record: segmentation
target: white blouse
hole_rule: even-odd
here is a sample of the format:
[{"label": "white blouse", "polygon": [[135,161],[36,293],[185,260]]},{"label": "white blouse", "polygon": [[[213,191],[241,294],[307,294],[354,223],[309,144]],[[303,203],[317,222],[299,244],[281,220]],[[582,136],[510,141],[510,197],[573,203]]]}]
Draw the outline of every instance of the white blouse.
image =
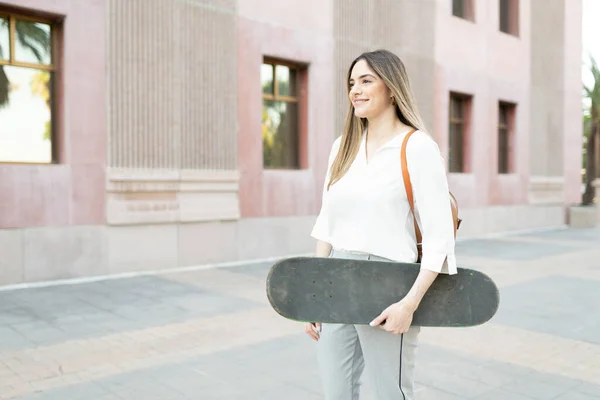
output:
[{"label": "white blouse", "polygon": [[[394,137],[372,154],[367,163],[366,152],[366,133],[361,140],[360,149],[348,172],[327,191],[331,166],[340,146],[341,136],[335,140],[331,150],[323,192],[321,209],[311,234],[314,238],[329,243],[336,249],[368,253],[399,262],[415,262],[417,258],[416,239],[412,215],[403,182],[400,154],[404,133]],[[457,270],[454,251],[455,243],[453,222],[444,161],[436,143],[429,135],[421,131],[417,131],[409,138],[406,150],[408,168],[412,185],[417,219],[422,235],[422,268],[442,273],[455,274]]]}]

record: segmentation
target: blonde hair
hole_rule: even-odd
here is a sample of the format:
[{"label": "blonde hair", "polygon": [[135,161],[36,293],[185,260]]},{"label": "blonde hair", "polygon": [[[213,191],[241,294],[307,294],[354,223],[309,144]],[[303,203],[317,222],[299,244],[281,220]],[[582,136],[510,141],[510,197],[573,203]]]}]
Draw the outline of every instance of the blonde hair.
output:
[{"label": "blonde hair", "polygon": [[[379,50],[363,53],[352,62],[347,73],[347,86],[348,94],[351,88],[349,83],[352,71],[356,63],[364,59],[369,66],[383,81],[390,90],[395,100],[396,115],[402,123],[418,130],[425,130],[425,125],[420,117],[404,64],[398,56],[387,50]],[[349,105],[339,151],[332,164],[329,183],[327,189],[344,176],[358,152],[364,131],[368,124],[366,119],[355,116],[352,102],[348,99]]]}]

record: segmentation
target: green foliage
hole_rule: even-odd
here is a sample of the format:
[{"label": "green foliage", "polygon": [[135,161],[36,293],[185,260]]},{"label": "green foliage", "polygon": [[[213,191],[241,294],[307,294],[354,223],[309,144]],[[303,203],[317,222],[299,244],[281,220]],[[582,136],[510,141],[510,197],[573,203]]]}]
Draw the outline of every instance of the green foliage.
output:
[{"label": "green foliage", "polygon": [[594,82],[592,87],[588,87],[584,86],[585,97],[589,100],[590,104],[589,111],[592,121],[596,123],[600,122],[600,70],[594,58],[590,56],[590,70],[593,76]]},{"label": "green foliage", "polygon": [[[20,45],[29,50],[41,64],[44,62],[44,55],[50,53],[51,49],[51,45],[50,34],[38,25],[27,21],[21,21],[17,20],[16,27],[16,39]],[[49,87],[50,77],[50,73],[46,71],[40,70],[34,75],[30,83],[33,94],[39,96],[44,99],[48,107],[50,107],[50,92]],[[0,67],[0,108],[8,106],[9,100],[9,96],[11,88],[11,84],[2,65]],[[44,140],[50,140],[51,136],[51,124],[48,120],[44,126],[44,131],[42,135]],[[1,19],[0,24],[6,28],[10,22],[6,19]],[[4,57],[5,52],[0,44],[0,56]]]},{"label": "green foliage", "polygon": [[44,54],[50,54],[51,48],[51,40],[48,32],[34,23],[27,21],[21,21],[17,20],[16,27],[16,38],[22,46],[30,50],[34,55],[38,62],[43,63],[44,61]]},{"label": "green foliage", "polygon": [[[583,154],[582,161],[582,169],[585,170],[586,168],[586,164],[587,146],[589,137],[589,133],[591,126],[591,119],[590,114],[584,111],[583,120],[583,134],[584,132],[583,138],[582,145],[583,143],[582,156]],[[583,177],[585,180],[585,175]]]},{"label": "green foliage", "polygon": [[590,57],[590,69],[593,79],[593,85],[583,87],[584,102],[583,125],[584,134],[583,143],[582,162],[585,173],[585,190],[582,197],[582,204],[587,205],[592,204],[594,200],[594,189],[592,185],[595,178],[599,177],[598,170],[600,162],[596,149],[597,149],[596,143],[600,140],[600,70],[596,61],[591,55]]},{"label": "green foliage", "polygon": [[8,105],[9,99],[9,94],[10,82],[2,66],[0,66],[0,109]]},{"label": "green foliage", "polygon": [[[40,63],[44,62],[44,54],[49,54],[51,45],[50,34],[45,30],[39,26],[29,22],[21,21],[17,21],[16,28],[16,40],[25,48],[29,49]],[[10,83],[2,65],[0,67],[0,108],[7,105],[9,99]],[[9,23],[7,19],[1,19],[0,24],[6,27]],[[0,55],[4,55],[5,51],[0,44]]]}]

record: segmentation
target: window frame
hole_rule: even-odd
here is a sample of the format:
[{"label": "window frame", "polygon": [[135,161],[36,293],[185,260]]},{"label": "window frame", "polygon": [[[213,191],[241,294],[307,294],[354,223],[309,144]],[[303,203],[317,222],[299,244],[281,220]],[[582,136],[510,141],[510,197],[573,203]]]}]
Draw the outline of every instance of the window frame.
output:
[{"label": "window frame", "polygon": [[[470,158],[469,154],[470,144],[470,127],[472,108],[472,95],[451,91],[448,98],[449,103],[448,110],[448,172],[454,174],[463,174],[470,173]],[[453,168],[456,164],[453,160],[453,151],[451,146],[453,133],[452,126],[461,126],[461,134],[460,143],[461,146],[460,153],[461,158],[459,170]],[[462,118],[455,117],[453,110],[454,100],[460,101]]]},{"label": "window frame", "polygon": [[[9,55],[8,60],[0,58],[0,66],[27,68],[48,71],[52,75],[50,92],[51,114],[51,134],[50,139],[51,145],[51,158],[49,162],[31,161],[7,161],[0,159],[0,165],[5,164],[48,165],[59,163],[59,157],[58,134],[57,130],[59,125],[57,119],[58,114],[57,109],[57,101],[59,97],[57,93],[60,70],[58,65],[59,53],[59,29],[57,25],[57,21],[48,18],[26,15],[14,12],[0,10],[0,18],[8,20],[9,28]],[[15,52],[16,30],[17,20],[47,24],[50,28],[50,64],[43,64],[18,61],[15,58]]]},{"label": "window frame", "polygon": [[455,13],[454,6],[456,0],[451,0],[451,12],[452,16],[471,22],[475,22],[475,0],[458,0],[462,2],[463,15],[459,15]]},{"label": "window frame", "polygon": [[[498,30],[501,32],[512,36],[519,37],[520,33],[520,28],[519,30],[520,22],[520,0],[498,0]],[[506,13],[507,17],[506,26],[504,30],[502,14],[503,16],[503,4],[507,4],[507,8]]]},{"label": "window frame", "polygon": [[[298,103],[300,102],[299,85],[299,77],[301,66],[290,62],[282,61],[270,58],[265,58],[261,64],[261,66],[266,64],[273,66],[273,94],[267,94],[263,92],[263,100],[278,101],[293,102]],[[283,96],[278,94],[278,87],[276,68],[278,66],[284,66],[289,68],[295,70],[296,76],[296,90],[297,94],[294,96]]]},{"label": "window frame", "polygon": [[[500,100],[498,103],[497,139],[497,161],[496,172],[500,175],[507,175],[515,173],[515,122],[517,106],[515,103]],[[506,149],[501,148],[501,138],[503,134],[506,142]],[[506,119],[506,123],[503,123],[500,118],[502,110],[504,110]],[[502,170],[501,165],[503,162],[504,156],[505,158],[506,170]]]},{"label": "window frame", "polygon": [[[303,142],[305,134],[304,132],[305,128],[303,118],[305,103],[303,91],[303,83],[306,66],[302,64],[284,60],[272,57],[264,56],[260,66],[271,65],[273,68],[273,94],[264,93],[261,89],[262,96],[261,101],[263,106],[265,101],[278,101],[296,104],[297,119],[296,134],[297,141],[295,150],[297,162],[294,167],[282,167],[284,166],[274,167],[265,165],[264,158],[262,156],[262,169],[266,171],[282,171],[286,172],[293,171],[300,171],[307,168],[306,167],[303,155],[303,148],[307,146]],[[284,66],[295,71],[295,84],[296,92],[294,96],[280,95],[277,77],[277,66]],[[261,136],[261,148],[265,145]]]}]

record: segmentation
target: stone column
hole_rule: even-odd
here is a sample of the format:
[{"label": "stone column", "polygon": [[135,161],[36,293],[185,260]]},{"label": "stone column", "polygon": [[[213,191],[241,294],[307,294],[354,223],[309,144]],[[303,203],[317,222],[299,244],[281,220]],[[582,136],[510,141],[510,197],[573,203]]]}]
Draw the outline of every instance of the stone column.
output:
[{"label": "stone column", "polygon": [[581,162],[581,123],[580,102],[581,82],[580,78],[581,26],[581,0],[531,0],[531,75],[532,79],[531,98],[530,161],[531,175],[529,189],[530,202],[536,204],[560,204],[577,202],[580,196],[578,188],[579,174]]},{"label": "stone column", "polygon": [[107,68],[109,91],[108,99],[109,151],[107,174],[107,222],[112,225],[234,219],[239,217],[237,156],[237,59],[236,0],[210,0],[199,2],[172,0],[108,0],[108,57]]}]

